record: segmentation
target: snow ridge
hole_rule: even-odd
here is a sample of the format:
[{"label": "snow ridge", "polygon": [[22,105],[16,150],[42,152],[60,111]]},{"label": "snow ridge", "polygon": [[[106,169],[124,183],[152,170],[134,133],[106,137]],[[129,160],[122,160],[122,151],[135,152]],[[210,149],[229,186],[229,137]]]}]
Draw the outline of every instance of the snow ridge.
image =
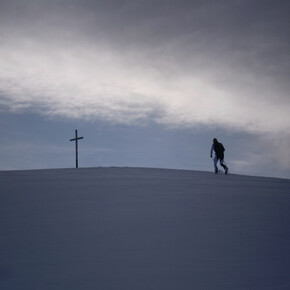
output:
[{"label": "snow ridge", "polygon": [[165,289],[204,289],[208,290],[243,289],[290,289],[290,253],[289,249],[290,235],[290,179],[285,179],[229,175],[217,175],[207,172],[144,168],[94,168],[12,171],[0,171],[0,225],[1,229],[0,246],[0,290],[29,289],[70,289],[132,290]]}]

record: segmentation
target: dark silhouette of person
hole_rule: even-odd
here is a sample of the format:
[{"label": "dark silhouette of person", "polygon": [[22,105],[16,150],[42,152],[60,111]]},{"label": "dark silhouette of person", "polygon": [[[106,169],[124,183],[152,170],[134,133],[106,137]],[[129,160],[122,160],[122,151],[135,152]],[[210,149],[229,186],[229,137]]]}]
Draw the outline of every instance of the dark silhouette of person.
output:
[{"label": "dark silhouette of person", "polygon": [[[225,149],[222,143],[219,143],[217,139],[215,137],[213,140],[213,144],[212,144],[210,153],[210,157],[213,158],[214,164],[215,173],[217,174],[218,173],[218,169],[217,164],[219,160],[220,164],[224,169],[226,175],[228,172],[228,168],[225,163],[224,160],[224,153]],[[215,154],[214,159],[213,156],[213,151]]]}]

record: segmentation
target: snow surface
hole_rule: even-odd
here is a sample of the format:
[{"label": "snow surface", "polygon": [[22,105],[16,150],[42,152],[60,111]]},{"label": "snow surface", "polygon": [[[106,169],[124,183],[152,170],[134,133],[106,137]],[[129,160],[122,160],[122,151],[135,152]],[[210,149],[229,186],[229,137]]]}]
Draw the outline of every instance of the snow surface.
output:
[{"label": "snow surface", "polygon": [[143,290],[154,289],[209,290],[290,289],[290,180],[232,175],[216,175],[206,172],[141,168],[93,168],[89,169],[70,169],[23,171],[0,171],[0,290],[7,290],[96,289],[105,290],[110,289]]}]

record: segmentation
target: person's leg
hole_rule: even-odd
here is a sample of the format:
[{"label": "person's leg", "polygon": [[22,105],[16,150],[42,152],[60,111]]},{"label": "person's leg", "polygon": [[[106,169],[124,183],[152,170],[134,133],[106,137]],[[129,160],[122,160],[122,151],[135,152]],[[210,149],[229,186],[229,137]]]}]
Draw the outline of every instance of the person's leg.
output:
[{"label": "person's leg", "polygon": [[217,175],[218,171],[217,162],[218,162],[218,158],[216,155],[213,160],[214,160],[214,166],[215,172]]},{"label": "person's leg", "polygon": [[223,158],[222,160],[221,158],[220,163],[220,165],[224,168],[226,175],[228,172],[228,168],[225,163]]}]

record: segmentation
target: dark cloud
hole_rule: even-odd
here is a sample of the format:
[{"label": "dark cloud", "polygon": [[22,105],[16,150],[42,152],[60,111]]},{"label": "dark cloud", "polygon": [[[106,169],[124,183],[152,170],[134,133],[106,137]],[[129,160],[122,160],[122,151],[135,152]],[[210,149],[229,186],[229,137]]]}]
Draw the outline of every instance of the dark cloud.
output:
[{"label": "dark cloud", "polygon": [[202,57],[235,66],[247,66],[252,71],[277,77],[278,81],[284,82],[286,77],[289,73],[289,10],[290,6],[288,1],[249,1],[127,1],[120,3],[120,1],[99,2],[91,1],[87,2],[80,10],[88,12],[88,22],[85,26],[84,34],[88,34],[90,39],[108,41],[114,46],[125,51],[138,50],[144,51],[149,50],[153,57],[160,57],[164,54],[182,65],[186,63],[195,64],[195,59]]}]

